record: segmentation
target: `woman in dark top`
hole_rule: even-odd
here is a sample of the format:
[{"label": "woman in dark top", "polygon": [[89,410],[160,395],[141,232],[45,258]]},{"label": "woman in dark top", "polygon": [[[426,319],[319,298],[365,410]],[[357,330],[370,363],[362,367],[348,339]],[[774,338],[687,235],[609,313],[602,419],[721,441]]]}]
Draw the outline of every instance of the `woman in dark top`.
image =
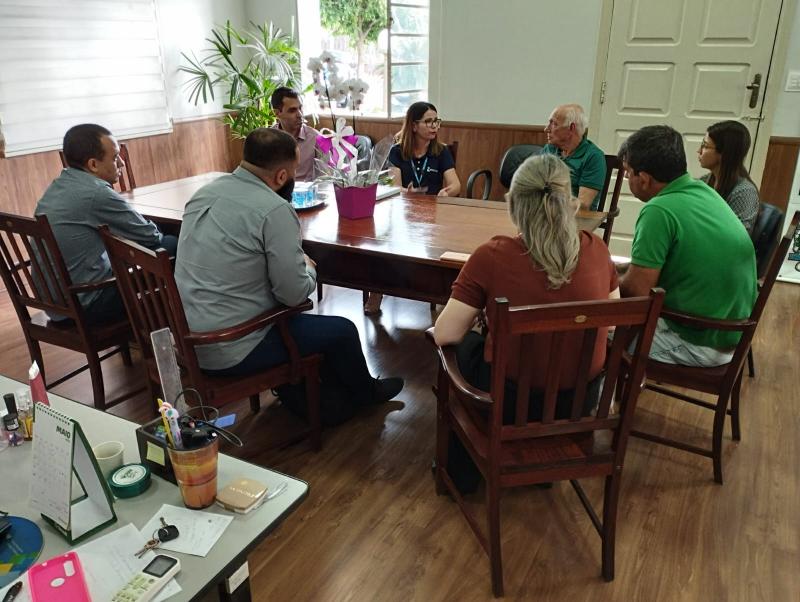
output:
[{"label": "woman in dark top", "polygon": [[709,127],[698,151],[698,159],[701,166],[711,172],[700,178],[717,191],[722,196],[749,232],[752,228],[759,210],[759,192],[749,175],[744,163],[751,141],[748,129],[741,123],[729,120],[717,123]]},{"label": "woman in dark top", "polygon": [[413,191],[442,196],[457,196],[460,191],[460,182],[456,173],[454,161],[449,149],[436,138],[441,124],[435,105],[427,102],[415,102],[408,108],[398,142],[390,151],[389,160],[396,183],[401,182],[403,187]]},{"label": "woman in dark top", "polygon": [[[410,192],[417,192],[442,196],[457,196],[460,191],[460,182],[455,170],[454,160],[448,148],[436,138],[441,124],[436,107],[430,103],[421,101],[412,104],[407,110],[402,129],[398,136],[398,143],[393,146],[388,158],[395,184],[399,183]],[[370,293],[363,312],[368,315],[375,315],[380,313],[382,294]]]}]

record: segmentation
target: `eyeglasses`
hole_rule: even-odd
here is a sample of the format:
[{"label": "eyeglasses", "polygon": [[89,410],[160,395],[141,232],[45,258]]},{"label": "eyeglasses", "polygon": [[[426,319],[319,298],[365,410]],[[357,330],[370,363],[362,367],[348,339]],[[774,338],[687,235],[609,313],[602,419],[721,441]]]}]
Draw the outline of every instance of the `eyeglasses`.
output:
[{"label": "eyeglasses", "polygon": [[441,127],[442,123],[442,119],[438,118],[432,119],[429,119],[422,120],[417,120],[416,123],[424,123],[427,127],[432,128],[437,128]]},{"label": "eyeglasses", "polygon": [[709,143],[704,140],[703,139],[700,143],[699,149],[702,151],[702,150],[707,149],[712,150],[716,150],[716,147]]}]

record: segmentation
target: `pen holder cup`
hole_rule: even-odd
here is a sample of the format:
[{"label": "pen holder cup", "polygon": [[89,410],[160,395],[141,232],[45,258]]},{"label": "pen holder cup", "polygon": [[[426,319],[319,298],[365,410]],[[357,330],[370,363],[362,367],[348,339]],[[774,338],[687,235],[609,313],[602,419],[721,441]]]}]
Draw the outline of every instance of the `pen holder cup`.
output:
[{"label": "pen holder cup", "polygon": [[149,468],[152,473],[177,485],[177,482],[167,450],[166,435],[161,418],[157,418],[143,425],[136,429],[136,438],[141,462]]},{"label": "pen holder cup", "polygon": [[198,509],[206,508],[215,502],[217,490],[217,467],[218,461],[219,439],[215,438],[204,447],[185,450],[168,447],[168,453],[177,482],[180,489],[184,504],[187,508]]},{"label": "pen holder cup", "polygon": [[339,216],[350,219],[357,219],[371,217],[373,216],[375,207],[377,190],[377,183],[367,187],[343,187],[334,186],[334,190]]}]

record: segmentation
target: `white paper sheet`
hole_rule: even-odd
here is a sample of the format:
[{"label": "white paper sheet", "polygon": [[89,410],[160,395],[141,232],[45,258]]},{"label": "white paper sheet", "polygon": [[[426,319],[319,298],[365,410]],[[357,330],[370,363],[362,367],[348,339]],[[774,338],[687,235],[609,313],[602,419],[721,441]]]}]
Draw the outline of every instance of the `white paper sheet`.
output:
[{"label": "white paper sheet", "polygon": [[146,542],[162,525],[159,518],[163,517],[167,524],[177,526],[179,533],[179,537],[172,541],[160,544],[159,549],[205,557],[227,527],[234,517],[195,510],[164,504],[158,512],[146,523],[141,532],[141,536]]},{"label": "white paper sheet", "polygon": [[[129,524],[75,549],[78,554],[92,600],[99,601],[110,601],[114,594],[122,588],[132,576],[143,569],[156,555],[150,551],[140,559],[135,557],[135,553],[142,547],[145,541],[133,524]],[[181,588],[175,579],[171,579],[154,600],[160,602],[180,592]],[[27,576],[23,575],[24,587],[14,602],[31,602],[27,580]],[[0,600],[5,593],[6,589],[0,590]]]}]

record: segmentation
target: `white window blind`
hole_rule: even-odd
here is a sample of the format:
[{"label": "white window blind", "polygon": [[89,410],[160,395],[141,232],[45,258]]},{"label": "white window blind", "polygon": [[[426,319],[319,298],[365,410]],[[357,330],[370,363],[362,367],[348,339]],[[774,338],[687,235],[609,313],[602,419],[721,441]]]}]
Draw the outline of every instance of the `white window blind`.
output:
[{"label": "white window blind", "polygon": [[70,126],[87,122],[98,123],[108,128],[120,139],[170,132],[172,128],[167,101],[154,2],[150,0],[0,0],[0,133],[5,139],[6,157],[61,148],[64,133]]}]

